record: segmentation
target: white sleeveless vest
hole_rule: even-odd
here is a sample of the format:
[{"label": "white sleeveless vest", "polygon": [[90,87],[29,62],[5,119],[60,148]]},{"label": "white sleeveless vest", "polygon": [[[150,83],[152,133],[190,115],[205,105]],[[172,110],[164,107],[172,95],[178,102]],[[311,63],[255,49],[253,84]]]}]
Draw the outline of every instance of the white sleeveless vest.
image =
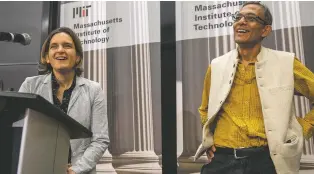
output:
[{"label": "white sleeveless vest", "polygon": [[[257,84],[261,102],[266,134],[270,151],[270,154],[278,174],[298,174],[303,145],[303,135],[302,128],[296,119],[295,115],[294,100],[294,76],[293,72],[294,54],[281,51],[277,51],[263,47],[257,57],[258,62],[256,62],[255,68]],[[234,78],[238,62],[238,51],[235,49],[220,57],[213,60],[211,64],[211,80],[210,93],[208,105],[208,119],[203,128],[203,136],[202,143],[199,147],[195,155],[195,160],[201,156],[205,151],[205,150],[213,145],[213,135],[210,130],[210,128],[217,113],[226,99],[230,91]]]}]

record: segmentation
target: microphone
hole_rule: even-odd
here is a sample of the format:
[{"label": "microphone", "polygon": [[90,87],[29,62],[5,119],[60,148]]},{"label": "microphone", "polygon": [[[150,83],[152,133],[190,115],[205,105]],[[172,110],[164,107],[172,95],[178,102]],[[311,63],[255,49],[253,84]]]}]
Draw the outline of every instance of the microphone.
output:
[{"label": "microphone", "polygon": [[29,45],[31,42],[31,36],[29,34],[25,33],[20,34],[7,32],[0,32],[0,41],[4,41],[9,42],[19,43],[23,45]]}]

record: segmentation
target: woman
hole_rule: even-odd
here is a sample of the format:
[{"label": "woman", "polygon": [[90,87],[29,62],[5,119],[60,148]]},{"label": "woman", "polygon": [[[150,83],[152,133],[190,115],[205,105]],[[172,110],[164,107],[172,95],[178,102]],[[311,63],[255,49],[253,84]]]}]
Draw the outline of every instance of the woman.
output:
[{"label": "woman", "polygon": [[74,119],[87,128],[91,130],[93,134],[92,138],[71,140],[71,147],[72,153],[70,157],[71,164],[68,169],[68,174],[92,174],[96,173],[96,165],[109,145],[108,126],[106,107],[106,99],[99,83],[80,77],[82,73],[82,67],[83,52],[80,40],[74,32],[70,28],[62,27],[51,32],[43,45],[41,52],[40,70],[44,75],[35,76],[26,78],[20,88],[19,92],[23,92],[32,93],[40,95],[58,107]]}]

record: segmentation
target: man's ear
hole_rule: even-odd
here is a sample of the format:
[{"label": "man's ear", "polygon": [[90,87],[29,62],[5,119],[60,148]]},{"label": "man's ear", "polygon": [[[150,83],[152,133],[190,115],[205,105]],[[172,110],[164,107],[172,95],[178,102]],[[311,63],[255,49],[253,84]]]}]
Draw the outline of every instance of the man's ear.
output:
[{"label": "man's ear", "polygon": [[268,36],[272,31],[272,26],[270,25],[266,25],[263,30],[262,37],[264,38]]}]

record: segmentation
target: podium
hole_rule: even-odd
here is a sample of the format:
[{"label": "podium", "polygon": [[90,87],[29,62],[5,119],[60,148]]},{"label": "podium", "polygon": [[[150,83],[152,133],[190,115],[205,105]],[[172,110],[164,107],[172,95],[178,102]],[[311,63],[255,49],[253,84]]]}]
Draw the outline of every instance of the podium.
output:
[{"label": "podium", "polygon": [[[7,174],[64,174],[66,173],[70,143],[70,139],[87,138],[91,137],[92,133],[86,128],[52,104],[40,96],[33,94],[13,92],[0,92],[0,173]],[[21,125],[16,125],[17,121],[21,123]]]}]

